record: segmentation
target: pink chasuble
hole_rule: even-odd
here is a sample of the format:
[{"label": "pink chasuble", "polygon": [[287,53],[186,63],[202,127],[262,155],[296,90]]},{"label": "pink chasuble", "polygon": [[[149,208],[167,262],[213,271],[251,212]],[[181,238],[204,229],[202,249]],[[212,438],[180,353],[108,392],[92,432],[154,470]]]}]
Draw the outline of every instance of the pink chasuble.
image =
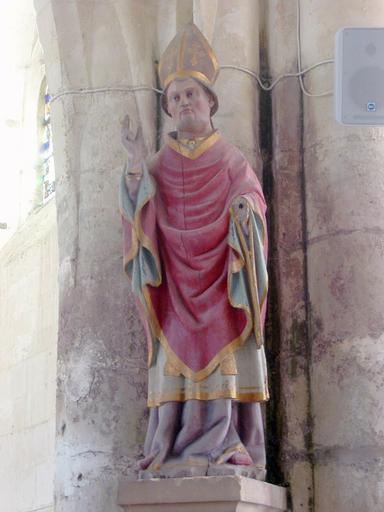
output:
[{"label": "pink chasuble", "polygon": [[176,141],[172,139],[160,151],[158,160],[151,173],[156,183],[156,193],[140,211],[141,230],[151,242],[151,246],[157,248],[161,267],[161,282],[159,286],[147,286],[146,299],[152,325],[152,333],[156,332],[165,349],[170,363],[185,376],[197,381],[207,377],[228,353],[242,344],[250,334],[253,323],[246,311],[231,303],[228,289],[229,269],[238,256],[228,242],[231,203],[240,195],[247,195],[256,206],[259,213],[264,218],[265,204],[260,185],[255,174],[239,150],[216,133],[208,139],[208,147],[204,152],[204,146],[190,153]]}]

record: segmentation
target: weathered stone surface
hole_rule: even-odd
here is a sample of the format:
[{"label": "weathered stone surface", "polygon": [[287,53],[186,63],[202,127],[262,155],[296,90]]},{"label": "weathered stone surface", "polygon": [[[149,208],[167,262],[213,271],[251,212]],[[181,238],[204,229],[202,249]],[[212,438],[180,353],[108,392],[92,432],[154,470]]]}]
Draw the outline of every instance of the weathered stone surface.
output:
[{"label": "weathered stone surface", "polygon": [[[270,199],[271,207],[271,262],[270,266],[271,282],[274,298],[270,298],[270,317],[272,336],[268,341],[274,373],[279,375],[277,381],[271,379],[275,397],[275,420],[279,418],[275,435],[279,449],[275,455],[279,460],[285,479],[290,482],[293,510],[312,511],[313,491],[311,453],[310,394],[306,297],[305,226],[305,207],[303,203],[304,179],[302,160],[301,96],[297,79],[288,78],[278,83],[271,93],[271,140],[269,150],[271,154]],[[285,73],[294,71],[297,66],[297,44],[295,31],[297,22],[296,3],[282,0],[263,1],[266,12],[265,38],[267,43],[265,60],[268,67],[268,74],[272,80]]]},{"label": "weathered stone surface", "polygon": [[[105,92],[62,96],[52,103],[52,118],[57,178],[57,205],[58,213],[60,310],[58,356],[56,487],[56,511],[117,511],[116,490],[118,475],[136,475],[135,462],[139,455],[145,431],[146,374],[145,369],[145,340],[129,285],[122,268],[120,219],[118,211],[117,192],[125,154],[120,142],[120,120],[128,113],[134,123],[143,125],[149,151],[154,149],[154,94],[150,92],[139,93],[115,92],[108,89],[121,84],[135,85],[140,81],[150,85],[153,81],[154,68],[149,49],[140,43],[145,40],[151,48],[155,31],[150,22],[152,2],[53,2],[42,5],[38,12],[38,24],[47,55],[47,72],[50,89],[53,96],[64,89],[105,87]],[[139,56],[139,47],[149,55],[145,62]]]},{"label": "weathered stone surface", "polygon": [[312,311],[313,319],[313,356],[315,361],[319,361],[328,348],[332,345],[347,339],[357,339],[369,336],[374,340],[380,337],[384,330],[384,321],[382,313],[384,304],[382,292],[384,283],[383,273],[373,270],[381,267],[383,259],[382,236],[368,230],[362,231],[345,232],[337,233],[310,245],[308,253],[312,262],[309,282],[313,307]]},{"label": "weathered stone surface", "polygon": [[[103,92],[64,95],[54,100],[52,107],[52,119],[57,177],[60,312],[58,354],[56,501],[57,512],[117,510],[115,490],[118,475],[137,476],[135,462],[141,449],[146,425],[146,405],[145,340],[128,282],[122,271],[121,232],[117,201],[117,190],[125,154],[120,143],[120,120],[128,113],[134,125],[142,124],[148,154],[156,150],[156,98],[153,92],[124,93],[110,90],[119,85],[155,85],[155,60],[174,34],[175,28],[192,14],[193,2],[164,2],[129,0],[91,2],[65,1],[36,2],[39,31],[46,58],[48,84],[53,95],[79,88],[103,88]],[[234,57],[253,68],[258,66],[257,32],[254,28],[258,3],[248,0],[239,7],[236,2],[224,0],[217,5],[216,27],[206,26],[213,33],[214,47]],[[219,126],[242,147],[253,159],[257,150],[257,90],[249,77],[234,73],[240,91],[223,108],[230,108]],[[237,125],[233,121],[233,112],[240,104],[242,109],[237,116]],[[239,22],[247,18],[247,36]]]},{"label": "weathered stone surface", "polygon": [[280,487],[240,476],[231,476],[213,477],[187,478],[180,478],[160,480],[152,480],[137,482],[120,482],[118,503],[128,512],[140,511],[145,512],[153,511],[164,512],[171,510],[194,512],[246,512],[287,511],[286,489]]},{"label": "weathered stone surface", "polygon": [[250,478],[262,481],[264,481],[266,476],[266,469],[262,467],[256,465],[242,466],[244,465],[222,464],[209,464],[208,469],[207,476],[237,476]]},{"label": "weathered stone surface", "polygon": [[320,461],[329,457],[334,450],[336,459],[339,449],[345,449],[351,454],[356,451],[356,465],[361,455],[365,460],[373,455],[372,448],[376,446],[377,452],[374,458],[382,459],[384,452],[382,445],[384,428],[384,406],[382,398],[384,383],[384,376],[382,370],[384,363],[384,357],[382,346],[384,336],[375,339],[351,337],[339,341],[329,342],[327,349],[323,354],[321,359],[313,366],[312,385],[319,393],[314,404],[315,423],[314,440],[317,454]]},{"label": "weathered stone surface", "polygon": [[58,296],[57,275],[58,263],[55,201],[51,201],[43,208],[29,217],[23,226],[3,248],[0,253],[0,446],[1,459],[0,470],[0,483],[1,509],[12,511],[39,509],[48,512],[53,511],[53,479],[54,465],[56,390],[56,353],[58,310]]},{"label": "weathered stone surface", "polygon": [[[321,512],[334,509],[339,511],[380,510],[384,445],[382,419],[383,384],[382,372],[383,360],[381,347],[384,328],[382,313],[384,304],[383,293],[383,222],[381,213],[382,195],[384,184],[382,173],[378,172],[384,156],[382,145],[382,129],[340,126],[333,120],[333,107],[331,97],[304,99],[304,157],[306,181],[308,248],[308,281],[311,310],[311,408],[313,419],[315,509]],[[328,1],[316,1],[310,4],[302,3],[302,45],[304,66],[333,55],[333,33],[342,26],[379,24],[384,21],[384,10],[382,2],[371,2],[369,10],[359,2],[340,1],[336,7]],[[311,92],[322,92],[332,87],[332,69],[324,67],[311,74],[306,83]],[[320,24],[320,19],[329,21]]]},{"label": "weathered stone surface", "polygon": [[[360,512],[364,510],[371,512],[382,512],[384,496],[382,478],[384,467],[382,453],[378,455],[376,447],[372,447],[363,453],[359,450],[355,452],[346,450],[343,454],[341,450],[335,458],[331,459],[327,462],[316,464],[315,473],[316,482],[322,490],[326,488],[326,492],[319,492],[316,496],[315,510],[326,511],[333,510],[337,511]],[[372,459],[376,460],[375,467],[370,463]]]},{"label": "weathered stone surface", "polygon": [[[262,182],[262,171],[260,167],[259,138],[259,113],[258,104],[259,90],[255,81],[249,76],[236,70],[222,69],[216,84],[220,107],[213,120],[214,124],[221,130],[230,141],[240,148],[250,163],[256,170]],[[241,65],[258,72],[259,68],[259,3],[251,0],[245,0],[239,3],[231,0],[218,1],[212,43],[221,65]]]},{"label": "weathered stone surface", "polygon": [[[381,169],[383,135],[378,129],[340,127],[334,123],[331,98],[305,98],[303,113],[296,79],[279,83],[272,95],[272,168],[267,184],[272,211],[272,263],[277,294],[273,298],[277,322],[273,327],[272,375],[280,394],[275,398],[280,445],[278,454],[285,478],[291,482],[293,509],[308,511],[314,506],[321,512],[334,508],[340,512],[373,508],[380,502],[382,377],[380,372],[383,298],[383,260],[381,200],[384,184]],[[129,286],[121,270],[119,217],[117,212],[116,193],[120,170],[125,157],[119,141],[119,121],[126,112],[143,125],[148,153],[156,148],[156,102],[153,93],[118,93],[109,90],[89,95],[60,97],[53,105],[60,259],[59,390],[57,420],[57,512],[118,510],[115,501],[117,476],[136,477],[135,463],[145,433],[145,359],[144,338]],[[257,22],[261,4],[268,5],[266,31],[274,35],[268,41],[270,73],[273,77],[296,68],[296,2],[273,0],[266,2],[220,0],[209,2],[120,0],[95,2],[36,0],[41,38],[44,48],[49,84],[52,94],[76,87],[105,87],[143,83],[155,85],[154,63],[179,26],[193,15],[212,43],[222,64],[236,64],[259,70],[259,34]],[[258,154],[259,118],[259,91],[253,78],[234,70],[223,70],[217,84],[221,108],[214,122],[255,164]],[[384,7],[376,0],[374,12],[355,1],[317,1],[302,3],[302,50],[304,67],[333,55],[333,34],[341,24],[369,24],[384,19]],[[304,81],[311,91],[321,92],[332,87],[331,66],[325,66],[311,72]],[[346,497],[349,477],[356,501],[336,497],[337,484]],[[36,407],[33,421],[41,421],[45,408]],[[28,346],[28,336],[20,337],[20,347]],[[300,142],[304,138],[304,162]],[[19,404],[17,416],[24,417]],[[172,127],[164,122],[163,131]],[[304,132],[300,124],[304,113]]]}]

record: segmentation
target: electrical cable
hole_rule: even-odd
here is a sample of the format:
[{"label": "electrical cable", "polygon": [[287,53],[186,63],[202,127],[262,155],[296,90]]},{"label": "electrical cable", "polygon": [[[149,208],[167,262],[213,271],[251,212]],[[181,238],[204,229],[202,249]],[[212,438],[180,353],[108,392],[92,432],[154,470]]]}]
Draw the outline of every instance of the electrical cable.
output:
[{"label": "electrical cable", "polygon": [[220,66],[220,69],[233,69],[241,71],[251,76],[256,79],[261,89],[265,91],[271,91],[282,79],[292,77],[300,77],[304,75],[310,71],[322,65],[332,63],[335,61],[332,59],[327,59],[310,66],[298,72],[294,73],[289,73],[283,74],[279,76],[269,85],[263,83],[259,75],[253,71],[249,69],[242,66],[230,65],[224,65]]},{"label": "electrical cable", "polygon": [[233,69],[241,71],[251,76],[256,79],[261,89],[265,91],[270,91],[282,80],[286,78],[293,77],[299,78],[300,87],[304,95],[311,97],[320,97],[327,96],[333,93],[332,90],[321,93],[312,93],[307,90],[304,83],[303,76],[310,71],[320,66],[333,63],[335,59],[329,59],[323,60],[302,70],[301,53],[301,43],[300,30],[301,26],[300,19],[300,0],[297,0],[297,20],[296,29],[297,51],[298,72],[294,73],[286,73],[279,76],[269,85],[265,84],[257,73],[249,69],[242,66],[230,65],[224,65],[220,66],[220,69]]},{"label": "electrical cable", "polygon": [[[231,65],[224,65],[220,66],[220,69],[231,69],[240,71],[256,79],[261,89],[265,91],[270,91],[283,79],[291,77],[298,77],[299,79],[308,72],[322,65],[333,63],[334,59],[328,59],[319,62],[295,73],[286,73],[279,76],[269,85],[265,84],[257,73],[243,66]],[[149,91],[153,91],[159,94],[163,94],[163,90],[148,86],[128,86],[124,87],[120,87],[77,89],[69,90],[60,92],[50,98],[50,104],[62,96],[71,95],[76,95],[105,92],[126,92]],[[327,93],[314,94],[307,92],[305,88],[302,88],[304,94],[311,96],[324,96],[332,93],[332,91],[325,92]]]},{"label": "electrical cable", "polygon": [[[279,76],[268,85],[264,83],[257,73],[243,66],[231,65],[222,65],[219,69],[231,69],[240,71],[256,79],[261,89],[265,91],[270,91],[282,80],[286,78],[295,77],[299,79],[299,83],[303,94],[310,97],[323,97],[333,94],[332,90],[321,93],[312,93],[307,90],[305,86],[303,77],[310,71],[320,66],[333,63],[335,59],[325,59],[302,70],[301,47],[301,23],[300,0],[297,0],[297,17],[296,30],[297,52],[297,59],[298,71],[295,73],[286,73]],[[100,93],[101,92],[126,92],[153,91],[159,94],[163,94],[163,90],[148,86],[128,86],[101,88],[76,89],[59,92],[50,99],[50,104],[59,98],[68,95]]]},{"label": "electrical cable", "polygon": [[143,86],[139,85],[137,86],[125,86],[115,87],[95,88],[91,88],[75,89],[63,91],[56,94],[50,99],[50,103],[54,102],[59,98],[63,96],[70,95],[76,95],[97,93],[104,92],[126,92],[149,91],[153,91],[162,95],[163,91],[162,90],[149,86]]},{"label": "electrical cable", "polygon": [[[322,97],[327,96],[333,93],[332,89],[323,93],[312,93],[307,90],[305,86],[303,78],[303,74],[301,70],[302,61],[301,60],[301,19],[300,0],[297,0],[297,19],[296,28],[297,50],[298,75],[300,87],[304,95],[311,97]],[[334,62],[334,59],[328,59],[317,64],[319,65],[327,63]]]}]

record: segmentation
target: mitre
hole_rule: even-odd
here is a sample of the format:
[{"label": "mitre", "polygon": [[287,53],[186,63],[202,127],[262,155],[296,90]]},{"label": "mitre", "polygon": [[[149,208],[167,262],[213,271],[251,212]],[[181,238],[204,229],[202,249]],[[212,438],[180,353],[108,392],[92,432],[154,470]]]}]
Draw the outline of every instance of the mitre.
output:
[{"label": "mitre", "polygon": [[194,78],[210,90],[214,100],[214,104],[211,110],[211,116],[217,111],[218,105],[217,97],[212,88],[219,72],[219,67],[217,59],[208,41],[194,23],[189,23],[181,28],[164,52],[160,60],[159,67],[159,74],[160,82],[164,92],[161,98],[162,107],[169,116],[166,106],[166,100],[165,96],[167,88],[172,81],[179,79]]}]

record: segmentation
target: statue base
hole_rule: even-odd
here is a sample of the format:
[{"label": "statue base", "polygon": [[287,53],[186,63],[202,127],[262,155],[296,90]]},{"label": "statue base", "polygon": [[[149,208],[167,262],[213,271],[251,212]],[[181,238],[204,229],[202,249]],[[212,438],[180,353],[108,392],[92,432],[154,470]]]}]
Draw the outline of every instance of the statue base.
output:
[{"label": "statue base", "polygon": [[120,481],[118,503],[125,512],[267,512],[287,512],[287,502],[286,489],[281,487],[238,475],[233,476],[216,476],[158,479],[135,481]]},{"label": "statue base", "polygon": [[230,464],[216,464],[208,462],[207,458],[200,458],[188,459],[188,465],[185,461],[175,460],[171,459],[163,464],[159,469],[148,468],[139,472],[138,480],[175,478],[197,477],[210,476],[241,476],[251,478],[258,480],[264,481],[266,476],[266,471],[265,467],[254,465],[248,465],[246,466]]}]

